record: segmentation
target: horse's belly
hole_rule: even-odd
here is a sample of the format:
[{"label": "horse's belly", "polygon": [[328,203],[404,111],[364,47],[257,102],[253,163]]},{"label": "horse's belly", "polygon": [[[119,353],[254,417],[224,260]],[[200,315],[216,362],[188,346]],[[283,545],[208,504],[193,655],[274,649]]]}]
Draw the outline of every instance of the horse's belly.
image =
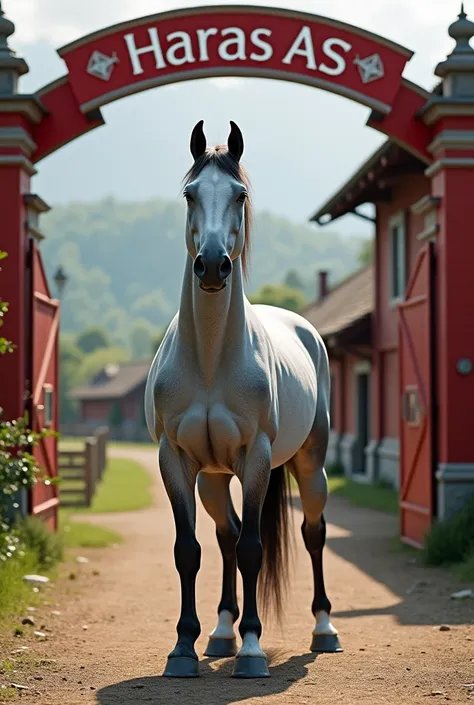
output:
[{"label": "horse's belly", "polygon": [[316,394],[308,394],[298,402],[295,398],[286,400],[280,400],[279,416],[278,423],[278,431],[272,446],[272,467],[274,468],[284,464],[290,460],[301,448],[307,439],[314,424],[316,409]]}]

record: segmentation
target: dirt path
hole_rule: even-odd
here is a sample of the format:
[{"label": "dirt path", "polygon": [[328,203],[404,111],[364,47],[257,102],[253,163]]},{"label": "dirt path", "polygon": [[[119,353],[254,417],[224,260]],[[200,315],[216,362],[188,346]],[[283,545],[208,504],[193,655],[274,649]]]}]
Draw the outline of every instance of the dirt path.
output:
[{"label": "dirt path", "polygon": [[[187,681],[160,678],[168,652],[174,644],[179,607],[178,577],[173,562],[174,531],[170,507],[157,474],[154,451],[123,450],[119,452],[145,464],[156,477],[156,508],[132,514],[99,516],[90,519],[117,529],[128,538],[124,544],[114,550],[82,552],[91,559],[89,564],[75,567],[79,579],[62,583],[57,590],[59,607],[45,606],[41,619],[52,632],[47,641],[30,647],[35,656],[56,660],[52,666],[34,671],[21,698],[45,705],[140,705],[144,703],[181,705],[186,701],[201,705],[321,703],[408,704],[425,701],[426,696],[458,703],[474,702],[474,691],[462,685],[474,682],[474,601],[455,602],[448,597],[458,586],[445,574],[421,569],[410,555],[396,550],[392,539],[397,530],[395,518],[350,506],[345,500],[331,498],[327,516],[329,527],[325,578],[345,653],[316,657],[308,652],[312,628],[310,563],[299,538],[285,631],[265,624],[262,643],[270,657],[272,678],[260,681],[237,681],[230,678],[232,662],[200,659],[202,679]],[[202,566],[198,581],[198,610],[203,630],[197,649],[202,654],[210,630],[214,627],[219,596],[221,564],[212,523],[200,508],[197,533],[202,547]],[[52,608],[60,609],[61,616],[51,617]],[[450,631],[439,631],[440,624],[450,625]],[[415,581],[427,581],[410,592]],[[295,524],[299,526],[302,517],[297,510]]]}]

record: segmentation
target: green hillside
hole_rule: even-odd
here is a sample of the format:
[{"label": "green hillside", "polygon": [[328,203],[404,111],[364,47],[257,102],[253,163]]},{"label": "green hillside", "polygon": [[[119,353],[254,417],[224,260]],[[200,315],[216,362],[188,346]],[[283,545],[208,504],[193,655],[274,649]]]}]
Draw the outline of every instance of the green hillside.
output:
[{"label": "green hillside", "polygon": [[[46,236],[42,248],[47,269],[50,277],[59,264],[66,269],[69,279],[63,300],[61,325],[63,333],[76,333],[92,327],[105,330],[112,344],[129,346],[132,328],[147,329],[153,334],[168,323],[178,306],[185,255],[184,236],[185,206],[178,198],[174,201],[156,200],[138,203],[123,203],[110,198],[96,203],[75,203],[65,207],[56,207],[44,219],[43,226]],[[329,269],[332,282],[346,274],[356,266],[362,238],[344,238],[331,232],[293,223],[283,218],[265,212],[256,214],[253,233],[251,277],[248,288],[249,295],[267,283],[283,283],[289,270],[296,270],[304,285],[306,299],[315,297],[315,274],[318,269]]]}]

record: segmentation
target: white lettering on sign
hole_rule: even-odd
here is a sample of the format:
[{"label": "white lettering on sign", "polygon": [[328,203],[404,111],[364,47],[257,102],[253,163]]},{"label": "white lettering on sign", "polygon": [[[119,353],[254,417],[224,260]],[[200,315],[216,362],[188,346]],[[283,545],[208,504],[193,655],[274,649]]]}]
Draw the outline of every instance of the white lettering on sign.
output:
[{"label": "white lettering on sign", "polygon": [[144,54],[153,53],[156,59],[156,66],[157,70],[165,68],[166,64],[164,60],[157,28],[153,27],[148,29],[148,33],[150,38],[151,44],[145,47],[137,48],[135,42],[135,38],[133,32],[124,36],[125,42],[126,42],[132,64],[133,74],[136,75],[142,74],[144,71],[141,64],[140,57]]},{"label": "white lettering on sign", "polygon": [[198,29],[197,32],[198,41],[200,56],[200,61],[209,61],[208,46],[208,38],[218,34],[218,28],[210,28],[208,29]]},{"label": "white lettering on sign", "polygon": [[[238,27],[228,27],[220,30],[215,27],[196,29],[195,36],[186,31],[175,31],[166,36],[166,44],[164,53],[157,27],[152,27],[147,29],[150,43],[143,46],[137,46],[134,32],[124,35],[134,76],[144,74],[142,57],[152,54],[157,70],[165,69],[168,65],[175,66],[210,61],[211,47],[226,62],[244,61],[248,58],[252,61],[262,63],[269,61],[274,55],[274,48],[271,41],[272,30],[260,27],[255,29],[247,36],[244,30]],[[328,76],[341,76],[345,71],[347,66],[346,55],[352,50],[352,45],[346,41],[335,37],[326,38],[316,49],[310,26],[305,25],[301,29],[282,59],[283,64],[290,66],[296,57],[304,57],[307,70],[322,72]],[[362,82],[383,77],[383,69],[378,71],[373,70],[369,80],[365,75],[361,78]],[[370,59],[359,60],[359,67],[362,72],[362,63]]]},{"label": "white lettering on sign", "polygon": [[[167,51],[166,56],[168,63],[175,66],[179,66],[188,63],[194,63],[195,59],[193,55],[191,39],[188,33],[181,31],[177,31],[167,35],[167,39],[170,43],[177,39],[178,41],[169,47]],[[178,56],[178,52],[182,52],[182,56]]]},{"label": "white lettering on sign", "polygon": [[[221,58],[226,61],[245,60],[246,58],[246,41],[245,32],[241,28],[233,27],[221,30],[222,37],[232,34],[235,36],[227,39],[219,45],[218,53]],[[234,51],[231,52],[229,48],[236,47]]]},{"label": "white lettering on sign", "polygon": [[251,40],[254,46],[264,51],[260,55],[253,51],[250,55],[251,60],[262,62],[267,61],[273,56],[273,48],[271,44],[261,39],[261,35],[269,37],[272,35],[271,30],[263,28],[257,28],[251,34]]},{"label": "white lettering on sign", "polygon": [[335,67],[327,66],[323,63],[320,63],[319,70],[324,73],[331,76],[336,76],[340,75],[345,71],[346,65],[345,58],[336,52],[332,47],[339,47],[347,53],[352,48],[351,44],[336,38],[329,38],[324,41],[322,48],[323,52],[327,58],[331,59],[336,65]]},{"label": "white lettering on sign", "polygon": [[290,49],[282,61],[285,64],[290,65],[295,56],[302,56],[306,58],[306,66],[308,69],[317,70],[317,66],[315,58],[315,54],[312,36],[310,27],[304,26],[301,30]]}]

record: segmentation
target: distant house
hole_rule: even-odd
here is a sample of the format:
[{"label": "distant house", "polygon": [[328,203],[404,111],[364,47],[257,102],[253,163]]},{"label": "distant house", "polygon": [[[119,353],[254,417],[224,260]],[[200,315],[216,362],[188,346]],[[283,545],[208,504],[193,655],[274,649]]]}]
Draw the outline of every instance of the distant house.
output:
[{"label": "distant house", "polygon": [[372,353],[372,315],[374,307],[374,267],[370,265],[353,274],[329,291],[326,272],[319,272],[319,295],[317,301],[305,308],[303,315],[316,327],[326,344],[330,360],[331,376],[331,429],[326,465],[337,463],[343,464],[346,474],[362,476],[366,475],[370,458],[366,451],[371,439],[371,385],[370,381]]},{"label": "distant house", "polygon": [[61,428],[62,433],[70,435],[86,435],[94,430],[97,426],[106,425],[110,428],[111,437],[117,440],[144,441],[150,440],[145,421],[143,403],[146,381],[152,360],[145,360],[136,362],[108,365],[102,370],[86,385],[73,389],[68,396],[79,403],[79,408],[78,424],[70,424]]}]

